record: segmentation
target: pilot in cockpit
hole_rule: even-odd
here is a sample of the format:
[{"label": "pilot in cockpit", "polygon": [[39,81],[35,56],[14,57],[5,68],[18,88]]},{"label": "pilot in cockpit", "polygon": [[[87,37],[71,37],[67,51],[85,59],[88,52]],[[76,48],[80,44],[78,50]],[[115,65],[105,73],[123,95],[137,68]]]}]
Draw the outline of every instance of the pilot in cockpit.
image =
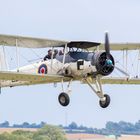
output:
[{"label": "pilot in cockpit", "polygon": [[52,57],[52,53],[53,55],[53,60],[55,58],[58,53],[58,50],[56,48],[53,53],[51,49],[50,50],[49,48],[48,53],[44,58],[44,61],[48,60],[46,59],[51,59]]},{"label": "pilot in cockpit", "polygon": [[48,60],[46,59],[51,59],[52,54],[52,50],[50,49],[49,48],[48,53],[44,58],[44,61]]},{"label": "pilot in cockpit", "polygon": [[58,55],[58,50],[56,48],[54,51],[53,58],[56,58],[57,53]]}]

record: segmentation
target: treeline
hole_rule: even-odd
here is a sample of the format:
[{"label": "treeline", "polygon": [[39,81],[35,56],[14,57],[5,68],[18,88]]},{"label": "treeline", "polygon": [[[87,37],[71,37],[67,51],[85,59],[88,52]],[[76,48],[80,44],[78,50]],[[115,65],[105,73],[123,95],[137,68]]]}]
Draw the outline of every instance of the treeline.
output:
[{"label": "treeline", "polygon": [[[121,121],[117,123],[118,122],[110,122],[112,121],[107,122],[105,128],[97,129],[98,128],[87,127],[82,125],[78,126],[75,122],[73,122],[67,126],[60,125],[58,126],[62,128],[68,133],[86,133],[97,134],[110,135],[114,134],[112,135],[116,135],[118,136],[122,134],[129,134],[140,135],[140,120],[135,123],[125,122],[126,121]],[[27,122],[25,122],[21,124],[16,124],[10,125],[8,121],[4,121],[6,122],[0,123],[0,128],[41,128],[45,126],[47,124],[44,122],[40,122],[39,124],[33,123],[31,124]]]},{"label": "treeline", "polygon": [[103,128],[99,129],[90,127],[91,128],[82,125],[78,126],[75,122],[73,122],[69,125],[67,126],[69,127],[63,127],[66,131],[68,133],[89,133],[96,134],[109,135],[113,135],[120,136],[122,134],[138,135],[140,135],[140,119],[139,121],[133,124],[133,123],[123,121],[117,122],[119,123],[109,121],[108,123],[107,121],[105,128]]},{"label": "treeline", "polygon": [[2,123],[0,123],[0,128],[41,128],[45,126],[47,124],[44,122],[40,122],[39,124],[33,123],[31,124],[27,122],[25,122],[21,124],[17,124],[9,125],[11,124],[7,121],[6,121]]},{"label": "treeline", "polygon": [[138,122],[134,123],[134,124],[129,122],[121,121],[117,123],[115,122],[110,122],[112,121],[108,122],[107,122],[106,126],[106,130],[112,133],[128,134],[135,135],[140,135],[140,119]]}]

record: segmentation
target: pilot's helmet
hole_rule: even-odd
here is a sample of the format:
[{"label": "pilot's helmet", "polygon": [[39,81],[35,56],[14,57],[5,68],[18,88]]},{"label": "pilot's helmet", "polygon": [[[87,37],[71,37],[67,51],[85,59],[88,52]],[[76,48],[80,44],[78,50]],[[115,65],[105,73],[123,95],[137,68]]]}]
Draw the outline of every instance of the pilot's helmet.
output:
[{"label": "pilot's helmet", "polygon": [[58,50],[56,48],[54,51],[54,54],[58,54]]},{"label": "pilot's helmet", "polygon": [[50,48],[48,51],[48,53],[52,51]]},{"label": "pilot's helmet", "polygon": [[63,55],[63,54],[62,50],[59,50],[59,55]]},{"label": "pilot's helmet", "polygon": [[48,54],[52,55],[50,54],[52,54],[52,50],[50,48],[48,51]]}]

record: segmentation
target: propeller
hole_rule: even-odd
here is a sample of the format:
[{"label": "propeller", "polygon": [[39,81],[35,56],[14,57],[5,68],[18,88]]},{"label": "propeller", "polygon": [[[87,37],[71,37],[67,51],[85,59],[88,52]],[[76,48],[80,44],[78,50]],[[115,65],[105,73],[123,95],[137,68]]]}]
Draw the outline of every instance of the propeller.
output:
[{"label": "propeller", "polygon": [[108,32],[105,32],[105,51],[107,55],[108,58],[110,54],[110,50],[109,37]]},{"label": "propeller", "polygon": [[108,32],[105,32],[105,44],[104,44],[106,55],[106,59],[107,57],[106,61],[106,65],[111,66],[112,66],[118,70],[118,71],[127,76],[131,76],[129,74],[120,68],[114,65],[111,59],[110,58],[110,54],[111,56],[110,52],[110,48],[109,37]]}]

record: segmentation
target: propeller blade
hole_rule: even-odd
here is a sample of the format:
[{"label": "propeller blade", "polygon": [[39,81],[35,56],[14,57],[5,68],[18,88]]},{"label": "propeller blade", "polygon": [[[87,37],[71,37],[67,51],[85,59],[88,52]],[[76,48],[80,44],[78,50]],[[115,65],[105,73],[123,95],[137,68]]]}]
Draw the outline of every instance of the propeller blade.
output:
[{"label": "propeller blade", "polygon": [[107,57],[110,53],[110,48],[109,39],[108,32],[106,32],[105,35],[105,52],[107,53]]}]

